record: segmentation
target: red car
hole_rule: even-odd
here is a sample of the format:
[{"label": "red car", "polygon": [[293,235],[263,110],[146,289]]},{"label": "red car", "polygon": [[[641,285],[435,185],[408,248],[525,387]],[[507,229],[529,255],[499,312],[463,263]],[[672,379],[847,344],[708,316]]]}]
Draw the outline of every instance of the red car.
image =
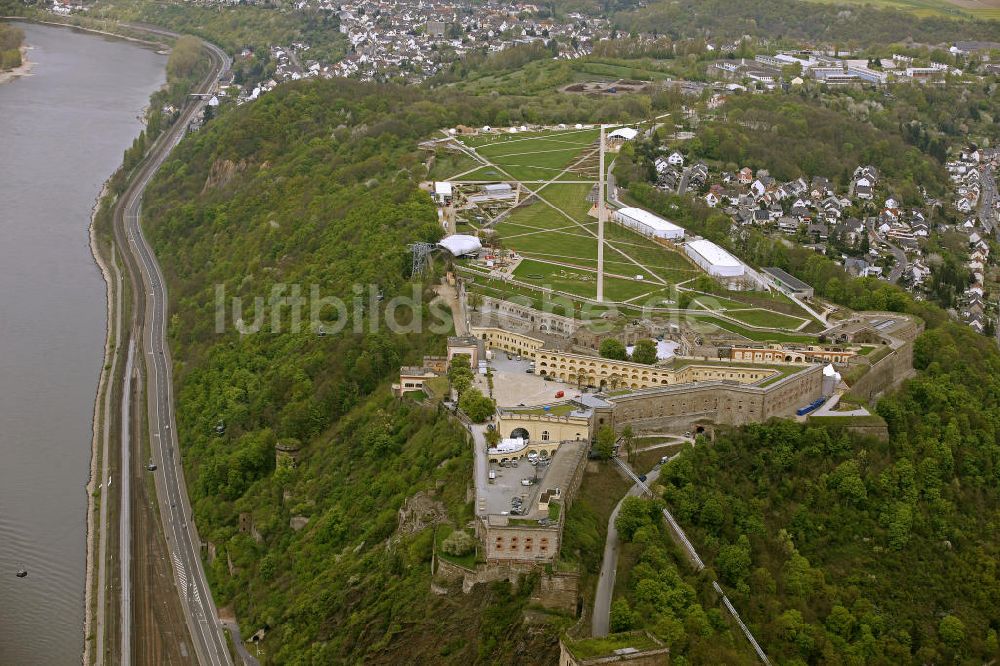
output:
[{"label": "red car", "polygon": [[564,397],[564,391],[560,390],[561,391],[556,392],[555,397],[556,398],[560,398]]}]

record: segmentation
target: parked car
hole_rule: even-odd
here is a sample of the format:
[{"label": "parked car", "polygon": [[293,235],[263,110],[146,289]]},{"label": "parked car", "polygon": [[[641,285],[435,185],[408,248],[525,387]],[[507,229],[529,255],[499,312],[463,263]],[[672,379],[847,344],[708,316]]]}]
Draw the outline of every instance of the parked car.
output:
[{"label": "parked car", "polygon": [[565,394],[563,390],[562,390],[555,392],[555,398],[560,398],[564,397]]},{"label": "parked car", "polygon": [[521,481],[521,485],[524,486],[531,486],[533,482],[532,481],[531,479],[522,479]]}]

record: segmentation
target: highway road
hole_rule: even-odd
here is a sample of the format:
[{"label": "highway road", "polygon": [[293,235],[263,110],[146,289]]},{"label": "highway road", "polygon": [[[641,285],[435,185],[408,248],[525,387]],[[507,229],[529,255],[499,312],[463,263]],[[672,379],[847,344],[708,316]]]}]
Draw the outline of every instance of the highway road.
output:
[{"label": "highway road", "polygon": [[[140,226],[142,198],[146,187],[172,150],[183,137],[191,120],[202,112],[207,99],[194,96],[175,124],[160,137],[116,207],[114,224],[116,241],[127,263],[133,287],[133,301],[130,343],[140,348],[144,359],[150,449],[158,468],[155,477],[159,514],[171,561],[174,579],[199,663],[222,666],[232,663],[217,611],[209,589],[200,557],[201,543],[192,520],[176,433],[170,358],[165,338],[168,302],[166,289],[160,268]],[[212,44],[202,43],[212,57],[212,69],[195,93],[211,92],[222,73],[229,70],[230,60],[222,50]],[[123,614],[122,643],[124,652],[133,618]],[[174,36],[171,32],[144,26],[132,26],[152,33]],[[131,413],[141,423],[140,409]],[[123,513],[128,509],[123,496]]]}]

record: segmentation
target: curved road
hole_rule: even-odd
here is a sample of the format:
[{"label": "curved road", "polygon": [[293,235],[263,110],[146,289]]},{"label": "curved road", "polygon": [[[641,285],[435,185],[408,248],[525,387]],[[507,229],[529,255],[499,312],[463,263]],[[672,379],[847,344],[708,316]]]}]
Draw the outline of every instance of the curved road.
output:
[{"label": "curved road", "polygon": [[[150,246],[144,237],[139,223],[142,198],[145,188],[185,133],[190,121],[204,109],[205,99],[193,98],[174,125],[161,136],[116,206],[114,224],[116,242],[127,262],[133,290],[132,325],[129,340],[140,348],[144,357],[150,449],[160,470],[155,477],[160,520],[172,562],[174,578],[199,663],[223,666],[232,662],[217,611],[206,580],[200,554],[200,540],[192,520],[176,435],[169,350],[165,340],[168,301],[162,273]],[[202,42],[212,59],[212,70],[195,92],[202,93],[211,91],[222,73],[230,68],[229,57],[215,45]],[[129,641],[132,617],[123,618],[123,646]],[[176,36],[168,31],[142,26],[131,26],[157,34]],[[129,597],[127,579],[123,584],[122,597]],[[133,417],[141,419],[140,410],[133,409]]]},{"label": "curved road", "polygon": [[[609,518],[607,534],[601,569],[595,595],[594,606],[592,618],[592,637],[603,637],[608,635],[610,628],[610,610],[615,583],[619,550],[619,538],[615,523],[625,497],[633,496],[642,496],[648,492],[648,486],[637,482],[629,490],[626,495],[615,507]],[[652,484],[658,476],[660,469],[656,467],[647,474],[647,484]]]},{"label": "curved road", "polygon": [[895,262],[887,278],[890,283],[897,283],[906,269],[908,264],[905,252],[900,248],[878,233],[875,220],[874,218],[868,218],[866,223],[868,228],[873,234],[878,241],[886,245],[889,250],[894,256]]}]

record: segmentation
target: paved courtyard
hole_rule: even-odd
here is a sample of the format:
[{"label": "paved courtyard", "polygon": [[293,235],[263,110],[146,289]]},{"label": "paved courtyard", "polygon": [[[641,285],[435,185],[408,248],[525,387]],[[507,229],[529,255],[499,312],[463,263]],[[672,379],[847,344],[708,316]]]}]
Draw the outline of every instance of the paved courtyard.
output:
[{"label": "paved courtyard", "polygon": [[[526,359],[518,361],[514,358],[508,360],[506,353],[498,351],[490,363],[494,374],[494,389],[493,396],[499,407],[515,407],[522,405],[531,406],[545,404],[574,397],[581,393],[576,386],[557,381],[545,381],[538,375],[526,373],[531,361]],[[476,374],[475,384],[484,394],[488,394],[487,376]],[[560,390],[565,392],[564,398],[555,398],[555,394]]]}]

